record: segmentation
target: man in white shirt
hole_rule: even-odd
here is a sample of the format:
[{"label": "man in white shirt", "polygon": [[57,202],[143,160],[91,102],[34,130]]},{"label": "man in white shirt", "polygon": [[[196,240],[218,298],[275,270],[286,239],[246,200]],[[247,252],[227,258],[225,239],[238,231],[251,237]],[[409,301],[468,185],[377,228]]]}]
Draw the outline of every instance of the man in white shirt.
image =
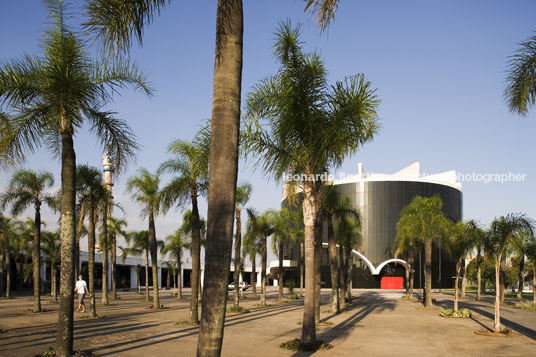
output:
[{"label": "man in white shirt", "polygon": [[78,293],[78,309],[75,311],[79,312],[82,307],[84,309],[80,312],[85,312],[86,311],[84,303],[84,297],[86,293],[90,294],[89,293],[86,282],[83,279],[82,275],[81,274],[78,276],[78,280],[75,287],[74,292]]}]

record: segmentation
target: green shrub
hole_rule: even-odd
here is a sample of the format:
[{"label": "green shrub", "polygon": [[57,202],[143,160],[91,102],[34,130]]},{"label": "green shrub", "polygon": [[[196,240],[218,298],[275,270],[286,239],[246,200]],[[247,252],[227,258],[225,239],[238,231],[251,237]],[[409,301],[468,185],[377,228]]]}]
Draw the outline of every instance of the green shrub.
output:
[{"label": "green shrub", "polygon": [[440,311],[440,316],[445,317],[467,318],[471,318],[472,314],[468,309],[464,309],[457,311],[452,310],[454,309],[445,309]]},{"label": "green shrub", "polygon": [[518,303],[514,306],[516,306],[516,308],[523,309],[532,310],[536,310],[536,303],[532,302],[533,303]]},{"label": "green shrub", "polygon": [[240,307],[231,306],[227,308],[227,312],[234,313],[248,313],[249,311],[249,310],[243,307],[239,306]]},{"label": "green shrub", "polygon": [[323,343],[323,341],[317,341],[316,345],[310,346],[305,346],[301,344],[301,340],[297,338],[296,339],[289,341],[280,344],[280,348],[283,348],[288,350],[297,351],[308,351],[325,350],[333,348],[333,345],[332,345],[328,343]]}]

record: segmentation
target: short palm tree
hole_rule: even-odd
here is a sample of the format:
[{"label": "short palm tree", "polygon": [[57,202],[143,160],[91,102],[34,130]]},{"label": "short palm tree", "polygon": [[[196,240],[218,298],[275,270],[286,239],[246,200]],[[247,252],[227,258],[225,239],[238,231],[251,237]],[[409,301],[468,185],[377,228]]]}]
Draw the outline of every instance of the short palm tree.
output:
[{"label": "short palm tree", "polygon": [[[148,265],[150,249],[149,232],[147,231],[135,231],[127,234],[126,240],[128,247],[120,247],[121,253],[121,259],[124,264],[128,256],[133,256],[138,257],[144,255],[145,263],[145,300],[147,303],[150,299],[149,288],[149,280]],[[138,279],[139,282],[139,276]]]},{"label": "short palm tree", "polygon": [[496,288],[494,328],[495,332],[501,332],[500,311],[501,299],[499,285],[500,287],[500,266],[502,257],[505,255],[509,245],[511,244],[515,234],[525,231],[532,235],[533,233],[533,222],[529,218],[522,214],[510,214],[495,219],[491,224],[486,236],[486,252],[490,258],[494,258],[495,264]]},{"label": "short palm tree", "polygon": [[332,312],[336,313],[340,313],[340,283],[341,269],[338,264],[339,258],[338,260],[337,240],[335,236],[333,223],[335,219],[347,217],[350,218],[360,219],[359,212],[352,206],[350,201],[348,198],[344,198],[338,189],[333,185],[328,185],[325,189],[322,204],[322,216],[327,220],[328,250],[332,288]]},{"label": "short palm tree", "polygon": [[33,246],[32,252],[33,268],[33,285],[34,295],[33,312],[41,312],[40,289],[40,255],[41,205],[44,203],[50,207],[54,207],[54,196],[47,191],[54,183],[54,178],[51,172],[36,172],[29,170],[19,170],[13,176],[7,189],[2,193],[1,200],[2,209],[5,209],[8,204],[12,204],[11,211],[12,215],[20,215],[28,206],[33,205],[35,213],[34,219]]},{"label": "short palm tree", "polygon": [[523,115],[526,115],[530,107],[536,105],[536,35],[521,43],[519,48],[515,54],[510,57],[507,70],[507,84],[504,95],[507,105],[511,112]]},{"label": "short palm tree", "polygon": [[240,260],[241,254],[242,234],[241,211],[250,198],[252,190],[252,185],[246,181],[237,186],[235,200],[236,198],[235,210],[236,230],[234,242],[234,303],[234,307],[239,308],[240,290],[239,282],[241,261]]},{"label": "short palm tree", "polygon": [[424,298],[425,308],[432,308],[432,298],[431,294],[432,276],[432,245],[433,241],[446,235],[451,224],[449,220],[442,211],[442,200],[438,195],[427,198],[417,196],[403,209],[399,220],[397,224],[397,235],[399,231],[404,237],[412,237],[421,244],[424,245],[425,261],[425,294]]},{"label": "short palm tree", "polygon": [[198,299],[198,289],[200,281],[200,248],[201,244],[200,223],[200,219],[198,207],[198,197],[207,195],[208,181],[208,171],[209,145],[205,140],[203,135],[205,128],[198,133],[192,142],[178,140],[171,143],[168,148],[168,152],[174,156],[160,165],[158,173],[170,173],[174,175],[171,180],[171,182],[162,189],[162,200],[164,211],[175,205],[180,206],[190,203],[192,207],[191,212],[192,235],[191,237],[192,265],[191,285],[192,289],[192,294],[190,304],[190,322],[194,324],[199,324]]},{"label": "short palm tree", "polygon": [[324,64],[317,52],[307,53],[301,47],[299,26],[294,29],[290,22],[279,25],[274,46],[275,57],[281,65],[277,74],[264,80],[254,88],[247,98],[245,117],[246,121],[243,137],[245,153],[259,156],[258,164],[264,172],[278,179],[282,178],[284,173],[298,175],[304,199],[302,205],[304,216],[305,238],[305,300],[301,342],[306,349],[316,346],[316,332],[314,310],[314,287],[315,283],[314,264],[314,226],[321,205],[324,182],[321,175],[326,173],[328,169],[338,167],[348,155],[355,153],[361,145],[371,140],[379,128],[377,110],[379,103],[371,84],[361,75],[350,77],[331,86],[327,85],[327,74]]},{"label": "short palm tree", "polygon": [[[183,249],[190,249],[191,244],[181,230],[176,230],[173,234],[166,237],[166,242],[162,250],[162,254],[169,254],[174,259],[174,263],[177,268],[178,286],[178,296],[177,294],[179,300],[183,298],[182,293],[182,283],[181,279],[182,265],[182,253]],[[175,286],[175,279],[174,284]]]},{"label": "short palm tree", "polygon": [[247,255],[249,257],[252,267],[251,280],[252,292],[255,297],[258,294],[256,289],[257,285],[256,260],[256,256],[262,251],[262,246],[257,238],[257,233],[252,231],[253,227],[252,223],[249,219],[247,223],[247,228],[243,238],[242,253],[242,260],[245,261]]},{"label": "short palm tree", "polygon": [[[33,252],[33,246],[29,245],[31,241],[32,243],[35,230],[34,225],[34,220],[28,217],[25,221],[19,221],[16,230],[17,228],[18,233],[16,237],[15,245],[18,252],[19,258],[19,264],[18,273],[19,277],[17,280],[18,285],[18,289],[22,289],[23,282],[26,282],[24,271],[24,264],[28,261],[28,257],[24,254],[30,252],[30,247]],[[41,290],[43,290],[43,284],[41,284]],[[33,271],[33,265],[32,267],[32,273]]]},{"label": "short palm tree", "polygon": [[158,285],[157,256],[158,243],[156,237],[155,220],[155,216],[158,215],[162,206],[162,197],[159,185],[160,180],[158,174],[152,174],[144,168],[138,170],[138,175],[130,178],[127,182],[127,192],[131,194],[132,199],[138,203],[142,208],[142,216],[148,217],[149,233],[149,243],[152,266],[152,272],[154,296],[154,305],[155,309],[160,309]]},{"label": "short palm tree", "polygon": [[267,259],[267,243],[268,237],[274,233],[274,227],[272,218],[274,214],[274,210],[268,210],[259,215],[254,209],[247,209],[248,217],[247,229],[245,237],[245,240],[249,241],[256,242],[256,246],[261,257],[261,288],[260,305],[266,305],[266,281]]},{"label": "short palm tree", "polygon": [[121,236],[126,239],[127,234],[126,230],[127,224],[126,220],[114,217],[109,217],[108,223],[107,232],[110,238],[110,243],[111,243],[109,247],[110,251],[111,263],[111,271],[112,283],[111,287],[112,291],[112,298],[117,301],[117,268],[116,264],[117,258],[117,236]]},{"label": "short palm tree", "polygon": [[284,254],[284,250],[288,243],[296,240],[295,237],[300,234],[300,220],[301,216],[297,210],[290,210],[286,208],[282,208],[281,210],[274,212],[271,218],[274,232],[272,239],[272,251],[278,255],[278,294],[279,300],[283,300],[284,274],[283,264]]},{"label": "short palm tree", "polygon": [[151,91],[143,74],[135,67],[124,61],[118,60],[111,64],[101,64],[88,57],[84,44],[68,26],[64,2],[50,0],[45,2],[52,22],[45,32],[42,43],[43,57],[26,56],[0,65],[0,99],[7,108],[7,119],[2,120],[0,135],[0,163],[11,165],[23,159],[26,153],[34,151],[44,143],[61,158],[61,193],[62,259],[60,304],[58,322],[57,353],[64,355],[72,355],[73,329],[73,299],[74,271],[73,266],[75,238],[75,177],[76,161],[73,140],[85,121],[108,152],[112,153],[119,170],[135,152],[137,146],[126,122],[113,117],[113,113],[102,110],[103,106],[111,102],[113,92],[130,84],[150,95]]},{"label": "short palm tree", "polygon": [[[77,211],[87,211],[88,221],[87,233],[88,239],[88,273],[89,275],[88,288],[91,293],[90,300],[90,311],[92,318],[97,316],[96,310],[95,281],[94,275],[95,265],[96,230],[98,213],[100,208],[100,204],[107,194],[102,184],[103,180],[102,174],[97,168],[84,165],[78,165],[76,173],[77,180],[76,184],[79,210]],[[83,223],[85,212],[80,216]],[[105,292],[103,287],[103,296],[105,296]]]},{"label": "short palm tree", "polygon": [[519,257],[518,285],[517,299],[522,299],[522,294],[524,279],[525,261],[525,257],[527,254],[527,252],[531,245],[534,240],[534,236],[526,231],[522,231],[513,236],[513,242],[512,247]]},{"label": "short palm tree", "polygon": [[476,256],[475,260],[477,280],[477,285],[476,300],[480,300],[481,295],[482,281],[482,270],[481,266],[483,261],[483,254],[485,238],[485,232],[476,221],[471,220],[466,223],[466,233],[471,237],[469,238],[473,243],[474,248],[476,251]]},{"label": "short palm tree", "polygon": [[53,298],[55,302],[58,302],[57,297],[57,282],[56,278],[57,266],[60,260],[60,231],[50,232],[46,231],[42,233],[42,249],[46,256],[46,260],[49,262],[51,270],[51,293]]},{"label": "short palm tree", "polygon": [[456,223],[452,223],[448,234],[443,241],[445,247],[456,265],[455,291],[454,294],[454,311],[458,311],[458,301],[460,277],[464,261],[468,253],[474,248],[474,244],[472,230],[472,226],[468,223],[458,222]]}]

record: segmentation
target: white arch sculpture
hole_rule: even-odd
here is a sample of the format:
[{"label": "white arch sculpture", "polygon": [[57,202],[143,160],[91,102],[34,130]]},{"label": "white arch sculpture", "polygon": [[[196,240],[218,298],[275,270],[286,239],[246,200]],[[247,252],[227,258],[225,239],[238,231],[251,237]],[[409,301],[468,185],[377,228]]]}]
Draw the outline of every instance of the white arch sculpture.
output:
[{"label": "white arch sculpture", "polygon": [[[395,258],[389,259],[381,263],[376,267],[361,253],[356,250],[352,250],[352,254],[353,254],[363,261],[368,267],[373,275],[379,275],[384,266],[390,263],[395,263],[400,264],[406,268],[407,269],[411,269],[411,266],[405,261],[401,259]],[[324,247],[328,247],[328,243],[322,243],[323,248]]]}]

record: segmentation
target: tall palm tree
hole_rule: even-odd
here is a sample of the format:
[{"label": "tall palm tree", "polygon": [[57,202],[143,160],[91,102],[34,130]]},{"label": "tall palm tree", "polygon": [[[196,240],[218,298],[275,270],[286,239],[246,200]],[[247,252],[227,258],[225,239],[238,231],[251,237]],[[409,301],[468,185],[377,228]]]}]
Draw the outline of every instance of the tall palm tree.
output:
[{"label": "tall palm tree", "polygon": [[532,235],[534,225],[532,220],[522,214],[511,214],[494,219],[486,235],[486,252],[490,258],[493,258],[495,262],[496,292],[495,305],[494,331],[501,332],[500,313],[500,307],[501,299],[499,285],[500,287],[500,266],[502,257],[505,255],[509,245],[512,244],[512,240],[515,234],[520,232],[525,231]]},{"label": "tall palm tree", "polygon": [[[88,257],[89,291],[92,292],[90,299],[90,311],[92,318],[97,316],[96,310],[95,281],[94,273],[95,267],[96,225],[97,227],[98,216],[102,201],[106,196],[106,192],[102,184],[103,179],[101,172],[97,168],[86,165],[78,165],[76,172],[77,181],[76,182],[76,191],[78,198],[78,211],[87,211],[88,221],[87,235],[88,237]],[[103,299],[106,295],[105,288],[105,283],[103,280]],[[80,216],[83,223],[85,212]]]},{"label": "tall palm tree", "polygon": [[519,48],[515,54],[510,57],[507,69],[507,85],[505,89],[504,96],[510,111],[521,115],[526,115],[530,107],[536,105],[536,36],[532,36],[531,38],[521,43]]},{"label": "tall palm tree", "polygon": [[157,268],[158,264],[157,257],[157,244],[155,224],[155,215],[158,215],[162,206],[162,197],[159,185],[160,180],[158,174],[152,174],[144,168],[138,170],[138,175],[130,178],[127,183],[127,192],[131,194],[132,199],[138,203],[142,208],[142,216],[148,217],[149,229],[149,240],[152,268],[152,272],[154,296],[154,305],[155,309],[160,309],[158,285],[158,273]]},{"label": "tall palm tree", "polygon": [[[274,53],[281,66],[277,74],[262,81],[247,97],[245,118],[244,147],[246,154],[254,153],[261,157],[257,164],[267,173],[280,180],[285,173],[299,175],[304,200],[302,204],[305,230],[305,268],[306,288],[301,342],[304,348],[313,348],[317,345],[314,310],[314,226],[321,205],[324,182],[321,175],[326,176],[327,169],[338,167],[348,155],[355,153],[361,145],[372,139],[379,126],[376,110],[379,104],[375,91],[363,75],[352,76],[331,86],[327,85],[327,73],[320,57],[316,52],[308,53],[304,52],[299,41],[300,27],[294,28],[290,22],[280,24],[274,46]],[[260,123],[264,119],[267,125]]]},{"label": "tall palm tree", "polygon": [[244,262],[248,255],[252,266],[251,280],[252,292],[255,297],[257,294],[257,285],[256,262],[256,257],[262,250],[262,246],[257,238],[258,238],[257,233],[253,229],[255,226],[251,219],[248,219],[246,227],[246,231],[243,238],[242,253],[243,255],[242,259]]},{"label": "tall palm tree", "polygon": [[57,352],[62,355],[72,355],[73,331],[73,305],[75,225],[75,177],[76,159],[73,140],[85,121],[107,151],[112,152],[118,169],[123,167],[129,157],[133,155],[137,147],[130,129],[124,121],[114,118],[112,112],[102,111],[103,106],[112,101],[112,93],[130,83],[149,95],[151,91],[143,74],[137,68],[122,60],[118,60],[111,64],[102,64],[88,58],[84,43],[74,33],[67,24],[67,17],[63,0],[48,0],[46,4],[51,22],[42,39],[43,57],[26,56],[10,62],[4,62],[0,67],[0,100],[6,105],[8,117],[2,120],[0,134],[0,163],[12,165],[24,158],[26,153],[34,151],[44,143],[61,159],[61,253],[60,306],[58,316]]},{"label": "tall palm tree", "polygon": [[475,236],[472,233],[472,226],[468,223],[459,222],[451,224],[449,235],[443,240],[447,251],[455,262],[456,266],[455,291],[454,294],[454,311],[458,311],[458,306],[459,284],[463,263],[467,254],[474,248],[474,241],[471,239]]},{"label": "tall palm tree", "polygon": [[519,257],[518,287],[517,298],[522,300],[522,292],[524,283],[525,257],[531,245],[534,240],[534,236],[529,233],[530,232],[522,231],[513,236],[513,243],[512,247]]},{"label": "tall palm tree", "polygon": [[57,297],[57,281],[56,279],[57,265],[60,260],[60,230],[53,232],[47,232],[49,231],[42,232],[42,249],[46,256],[51,268],[51,293],[53,298],[55,302],[58,302]]},{"label": "tall palm tree", "polygon": [[236,223],[236,230],[234,242],[234,305],[237,309],[239,307],[240,291],[240,286],[239,282],[241,261],[240,260],[241,254],[242,234],[241,211],[250,198],[252,190],[252,185],[246,181],[237,186],[236,193],[235,215]]},{"label": "tall palm tree", "polygon": [[443,204],[440,197],[438,195],[427,198],[416,196],[402,211],[401,216],[397,224],[397,232],[403,232],[402,235],[412,237],[424,245],[425,261],[425,308],[432,308],[432,298],[431,294],[432,276],[432,242],[438,238],[443,237],[447,234],[450,222],[441,210]]},{"label": "tall palm tree", "polygon": [[[182,250],[186,248],[190,250],[191,244],[186,238],[183,234],[181,230],[176,230],[173,234],[166,237],[166,241],[165,245],[162,250],[162,254],[170,254],[173,259],[174,259],[175,263],[174,263],[177,268],[178,289],[178,293],[177,295],[179,300],[183,298],[182,293],[182,283],[181,279],[182,265]],[[175,286],[175,279],[174,284]]]},{"label": "tall palm tree", "polygon": [[32,251],[33,269],[33,285],[34,295],[33,312],[41,312],[40,285],[40,254],[41,206],[44,202],[49,206],[54,206],[54,197],[47,190],[54,185],[54,178],[51,172],[36,172],[24,169],[14,173],[8,187],[1,195],[1,205],[4,210],[8,204],[12,204],[11,213],[16,216],[21,214],[28,206],[33,205],[35,213],[34,218],[33,247]]},{"label": "tall palm tree", "polygon": [[351,300],[350,285],[351,276],[350,272],[352,267],[351,251],[357,246],[361,244],[362,235],[361,234],[361,220],[359,215],[347,214],[336,216],[333,229],[335,238],[339,245],[339,259],[341,267],[340,282],[339,281],[340,291],[340,307],[342,308],[346,307],[346,299]]},{"label": "tall palm tree", "polygon": [[208,128],[204,128],[196,136],[192,142],[177,140],[171,143],[168,148],[168,152],[174,156],[160,165],[158,173],[173,173],[172,181],[162,189],[162,199],[164,211],[174,205],[182,206],[190,202],[192,207],[191,212],[192,235],[191,237],[192,265],[191,286],[192,290],[190,305],[190,322],[194,324],[199,324],[198,299],[198,289],[200,282],[200,248],[201,244],[200,221],[198,206],[198,197],[206,195],[208,184],[208,173],[209,145],[202,139],[206,137],[202,135]]},{"label": "tall palm tree", "polygon": [[111,251],[111,271],[112,283],[111,287],[112,291],[112,298],[117,301],[117,280],[118,280],[116,263],[117,257],[117,237],[118,235],[126,238],[127,234],[126,230],[127,224],[126,220],[114,217],[109,217],[108,223],[108,227],[107,231],[110,238],[111,243],[109,248]]},{"label": "tall palm tree", "polygon": [[245,241],[252,242],[247,244],[254,244],[261,257],[261,288],[260,305],[262,306],[266,305],[266,281],[267,259],[267,243],[268,237],[274,233],[273,221],[272,218],[274,214],[274,210],[268,210],[259,215],[254,209],[247,209],[248,218],[247,229],[245,237]]}]

